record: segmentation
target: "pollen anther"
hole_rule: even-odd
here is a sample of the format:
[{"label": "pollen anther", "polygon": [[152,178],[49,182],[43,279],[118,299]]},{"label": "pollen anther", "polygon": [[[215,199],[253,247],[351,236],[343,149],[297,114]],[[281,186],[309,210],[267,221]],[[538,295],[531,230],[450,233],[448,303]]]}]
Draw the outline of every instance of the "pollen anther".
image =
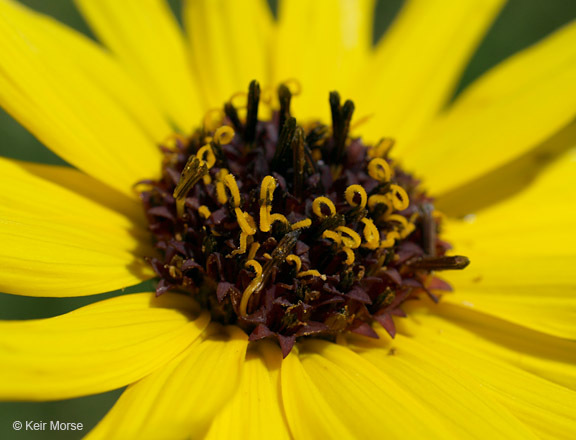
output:
[{"label": "pollen anther", "polygon": [[391,168],[387,161],[381,158],[373,158],[368,164],[368,172],[371,177],[376,180],[380,182],[386,182],[390,181],[392,174]]},{"label": "pollen anther", "polygon": [[[363,209],[366,205],[367,201],[367,194],[365,189],[360,185],[355,184],[348,187],[345,192],[345,196],[346,200],[350,206],[354,207],[359,206]],[[361,199],[359,204],[354,201],[354,195],[359,194]]]},{"label": "pollen anther", "polygon": [[334,204],[329,198],[324,196],[316,197],[313,202],[312,207],[314,214],[323,219],[328,217],[322,213],[322,206],[326,206],[330,212],[330,216],[336,215],[336,209]]}]

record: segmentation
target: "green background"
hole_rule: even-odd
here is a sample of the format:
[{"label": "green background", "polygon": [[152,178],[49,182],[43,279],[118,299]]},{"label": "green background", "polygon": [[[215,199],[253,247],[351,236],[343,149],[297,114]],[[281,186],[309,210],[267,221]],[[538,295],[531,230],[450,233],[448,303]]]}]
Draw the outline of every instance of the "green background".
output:
[{"label": "green background", "polygon": [[[576,18],[576,0],[510,0],[506,6],[473,58],[463,76],[458,91],[484,72],[513,53],[532,44],[560,26]],[[69,439],[80,438],[83,434],[78,432],[24,431],[17,432],[12,429],[12,423],[17,420],[24,422],[28,420],[41,421],[59,420],[65,422],[84,423],[84,434],[99,421],[122,392],[118,390],[100,395],[58,402],[37,403],[23,402],[0,402],[0,439]],[[123,292],[115,292],[103,295],[72,299],[29,298],[0,294],[0,319],[23,319],[40,318],[57,315],[102,298],[117,295]],[[65,163],[44,147],[5,113],[0,109],[0,155],[25,160],[55,164]],[[48,14],[88,35],[92,36],[86,24],[75,9],[71,0],[20,0],[25,4],[37,10]],[[402,4],[400,0],[377,0],[377,10],[375,22],[375,40],[383,34]],[[180,0],[171,0],[170,4],[177,14],[180,8]],[[125,291],[142,291],[143,285]],[[277,1],[270,0],[274,11]]]}]

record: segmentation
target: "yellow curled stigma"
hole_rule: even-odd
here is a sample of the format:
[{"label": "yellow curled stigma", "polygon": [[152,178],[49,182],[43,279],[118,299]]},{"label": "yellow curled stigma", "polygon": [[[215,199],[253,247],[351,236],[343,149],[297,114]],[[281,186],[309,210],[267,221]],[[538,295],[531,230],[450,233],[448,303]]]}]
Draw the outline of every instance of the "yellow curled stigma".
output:
[{"label": "yellow curled stigma", "polygon": [[248,213],[243,211],[239,208],[235,208],[235,212],[237,219],[238,224],[243,232],[249,235],[254,235],[257,231],[255,223],[253,217]]},{"label": "yellow curled stigma", "polygon": [[230,103],[235,107],[237,108],[245,105],[248,95],[246,92],[242,91],[238,91],[231,96],[228,101]]},{"label": "yellow curled stigma", "polygon": [[363,233],[366,243],[362,246],[370,249],[375,249],[379,247],[380,241],[380,234],[372,219],[363,218],[361,221],[365,224],[364,228]]},{"label": "yellow curled stigma", "polygon": [[296,79],[295,78],[292,78],[288,79],[281,84],[283,84],[289,89],[292,95],[293,96],[297,96],[301,94],[302,90],[302,86],[300,82]]},{"label": "yellow curled stigma", "polygon": [[380,248],[388,248],[394,246],[395,242],[395,240],[400,238],[400,236],[397,231],[391,231],[386,235],[386,239],[380,242]]},{"label": "yellow curled stigma", "polygon": [[253,242],[251,245],[250,249],[247,256],[247,259],[250,260],[254,259],[258,250],[260,247],[261,246],[259,242]]},{"label": "yellow curled stigma", "polygon": [[265,232],[269,232],[271,228],[272,223],[271,216],[271,204],[273,199],[273,195],[276,185],[276,179],[271,176],[266,176],[263,180],[261,185],[260,196],[260,227],[261,231]]},{"label": "yellow curled stigma", "polygon": [[[364,188],[360,185],[355,184],[348,186],[345,192],[345,198],[348,204],[353,207],[360,206],[361,208],[365,208],[367,201],[367,194]],[[359,194],[361,199],[359,204],[355,203],[354,198],[355,194]]]},{"label": "yellow curled stigma", "polygon": [[188,144],[189,140],[187,137],[181,134],[177,133],[174,133],[165,138],[165,140],[160,144],[163,146],[172,150],[176,151],[176,147],[180,145],[184,146]]},{"label": "yellow curled stigma", "polygon": [[341,251],[345,252],[346,256],[345,264],[350,265],[351,265],[354,263],[355,259],[355,254],[353,250],[347,247],[343,247]]},{"label": "yellow curled stigma", "polygon": [[[328,198],[324,196],[321,196],[316,198],[313,202],[312,207],[314,213],[321,219],[332,216],[336,214],[336,209],[334,203]],[[328,217],[322,213],[322,205],[328,207],[330,214]]]},{"label": "yellow curled stigma", "polygon": [[211,212],[207,206],[203,205],[201,205],[198,209],[198,211],[199,215],[205,219],[207,219],[211,216]]},{"label": "yellow curled stigma", "polygon": [[404,216],[396,214],[393,214],[388,216],[384,219],[387,221],[393,221],[397,222],[401,224],[403,229],[407,228],[408,226],[408,221]]},{"label": "yellow curled stigma", "polygon": [[335,244],[339,245],[342,243],[342,239],[341,235],[334,231],[330,230],[325,230],[322,235],[322,237],[328,239],[332,240]]},{"label": "yellow curled stigma", "polygon": [[369,149],[368,154],[369,158],[381,158],[385,156],[390,150],[394,145],[394,140],[390,138],[383,138],[375,145]]},{"label": "yellow curled stigma", "polygon": [[272,224],[277,221],[280,221],[287,225],[291,225],[290,224],[286,217],[282,214],[278,213],[275,213],[270,215],[270,224]]},{"label": "yellow curled stigma", "polygon": [[223,168],[217,172],[216,177],[216,188],[217,198],[219,203],[223,204],[227,203],[228,199],[225,188],[224,180],[227,175],[229,175],[229,171]]},{"label": "yellow curled stigma", "polygon": [[239,189],[235,177],[231,174],[227,174],[223,180],[224,184],[229,190],[232,197],[232,203],[235,208],[239,208],[241,201]]},{"label": "yellow curled stigma", "polygon": [[255,260],[248,260],[245,265],[247,267],[251,267],[255,272],[255,277],[247,287],[243,293],[240,305],[240,310],[241,316],[246,316],[247,312],[247,308],[248,302],[250,298],[253,294],[260,286],[263,280],[262,272],[263,272],[262,266]]},{"label": "yellow curled stigma", "polygon": [[232,127],[228,126],[220,126],[216,131],[214,135],[214,138],[216,142],[220,145],[225,145],[230,143],[234,137],[235,136],[235,132]]},{"label": "yellow curled stigma", "polygon": [[242,231],[240,235],[239,242],[239,247],[233,251],[231,252],[231,256],[233,256],[239,254],[243,254],[246,252],[248,240],[249,239],[247,238],[252,236],[248,234],[243,231]]},{"label": "yellow curled stigma", "polygon": [[390,201],[390,197],[387,195],[377,194],[369,197],[368,202],[368,206],[370,210],[374,209],[376,205],[380,204],[384,204],[388,207],[388,211],[392,211],[392,202]]},{"label": "yellow curled stigma", "polygon": [[396,210],[401,211],[408,208],[410,201],[407,193],[401,186],[393,184],[390,188],[392,195],[392,204]]},{"label": "yellow curled stigma", "polygon": [[292,230],[302,229],[310,227],[312,223],[312,220],[308,218],[303,220],[302,220],[292,224],[292,226],[291,224]]},{"label": "yellow curled stigma", "polygon": [[299,272],[302,266],[302,264],[301,260],[297,255],[291,254],[286,257],[286,261],[290,263],[293,263],[296,267],[296,272]]},{"label": "yellow curled stigma", "polygon": [[348,235],[346,236],[342,236],[342,243],[347,247],[354,249],[358,248],[361,244],[361,239],[360,235],[350,228],[345,226],[340,226],[336,228],[336,231]]},{"label": "yellow curled stigma", "polygon": [[392,171],[387,161],[381,158],[373,158],[368,164],[368,174],[374,179],[380,182],[386,182],[390,181],[392,175]]},{"label": "yellow curled stigma", "polygon": [[314,276],[319,277],[323,280],[326,280],[326,275],[320,274],[320,272],[314,269],[313,270],[309,270],[298,273],[297,276],[299,278],[309,276]]},{"label": "yellow curled stigma", "polygon": [[205,113],[203,124],[205,131],[212,132],[218,128],[218,126],[222,125],[223,120],[225,115],[222,109],[218,108],[214,108],[209,110]]},{"label": "yellow curled stigma", "polygon": [[199,160],[204,161],[209,169],[213,167],[216,162],[216,158],[213,151],[211,146],[208,144],[200,148],[197,153],[196,156]]}]

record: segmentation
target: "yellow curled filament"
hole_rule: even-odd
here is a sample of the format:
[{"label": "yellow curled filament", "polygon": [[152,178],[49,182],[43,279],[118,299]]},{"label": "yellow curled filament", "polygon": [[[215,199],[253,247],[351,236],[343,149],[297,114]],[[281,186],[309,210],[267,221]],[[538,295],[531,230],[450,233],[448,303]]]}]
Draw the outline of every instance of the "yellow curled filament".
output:
[{"label": "yellow curled filament", "polygon": [[342,243],[342,239],[341,235],[334,231],[330,230],[325,230],[322,235],[322,237],[334,241],[334,243],[338,245]]},{"label": "yellow curled filament", "polygon": [[326,280],[326,276],[322,274],[320,274],[320,272],[314,269],[313,270],[309,270],[298,273],[297,276],[299,278],[309,276],[314,276],[322,278],[322,280]]},{"label": "yellow curled filament", "polygon": [[207,206],[203,205],[201,205],[198,209],[198,211],[199,215],[205,219],[209,218],[211,216],[211,212]]},{"label": "yellow curled filament", "polygon": [[370,210],[374,209],[376,205],[380,204],[384,204],[388,207],[388,211],[392,211],[392,202],[390,201],[390,197],[387,195],[380,194],[376,194],[371,196],[370,196],[368,200],[368,206]]},{"label": "yellow curled filament", "polygon": [[395,240],[400,238],[400,236],[397,231],[391,231],[386,235],[386,239],[380,242],[380,248],[389,248],[395,245]]},{"label": "yellow curled filament", "polygon": [[[348,186],[345,192],[345,198],[348,204],[353,207],[360,206],[361,208],[365,208],[367,201],[367,194],[364,188],[360,185],[355,184]],[[361,199],[359,204],[355,203],[354,198],[355,194],[359,194]]]},{"label": "yellow curled filament", "polygon": [[322,213],[322,206],[327,206],[331,214],[328,216],[332,216],[336,213],[336,209],[334,204],[329,198],[322,196],[316,198],[313,202],[312,207],[314,214],[323,219],[324,218],[329,217]]},{"label": "yellow curled filament", "polygon": [[216,177],[216,192],[219,203],[224,204],[226,203],[228,199],[225,188],[224,179],[230,172],[226,169],[222,168],[217,172]]},{"label": "yellow curled filament", "polygon": [[292,230],[302,229],[310,227],[312,223],[312,220],[308,218],[303,220],[302,220],[292,224],[292,226],[291,224]]},{"label": "yellow curled filament", "polygon": [[404,189],[398,185],[392,184],[390,188],[392,195],[392,204],[396,210],[401,211],[408,208],[410,202],[408,195]]},{"label": "yellow curled filament", "polygon": [[260,286],[263,280],[262,272],[263,272],[262,266],[255,260],[250,260],[246,262],[245,266],[253,269],[255,273],[255,277],[247,287],[243,293],[240,305],[240,312],[241,316],[246,316],[247,312],[247,307],[249,299]]},{"label": "yellow curled filament", "polygon": [[215,130],[219,126],[221,125],[225,115],[222,109],[218,108],[212,108],[206,112],[203,120],[205,131],[211,132]]},{"label": "yellow curled filament", "polygon": [[232,199],[232,203],[235,208],[239,208],[241,201],[239,189],[234,176],[231,174],[226,174],[223,180],[224,185],[229,189]]},{"label": "yellow curled filament", "polygon": [[345,236],[342,236],[342,242],[345,246],[350,248],[355,249],[359,247],[361,243],[361,239],[360,235],[350,228],[345,226],[340,226],[336,228],[336,231],[345,234]]},{"label": "yellow curled filament", "polygon": [[380,241],[380,234],[372,219],[363,218],[361,221],[365,224],[364,228],[363,233],[366,242],[363,246],[369,249],[375,249],[379,247]]},{"label": "yellow curled filament", "polygon": [[225,145],[230,143],[234,137],[235,133],[235,131],[229,126],[220,126],[216,131],[214,135],[214,138],[216,142],[220,145]]},{"label": "yellow curled filament", "polygon": [[345,247],[341,249],[343,250],[341,251],[345,252],[346,256],[345,264],[350,265],[351,265],[354,263],[355,259],[355,255],[353,250],[347,247]]},{"label": "yellow curled filament", "polygon": [[392,174],[391,168],[387,161],[381,158],[373,158],[368,164],[368,174],[374,179],[380,182],[386,182],[390,181]]},{"label": "yellow curled filament", "polygon": [[260,229],[264,232],[269,232],[273,223],[276,221],[281,221],[286,224],[290,224],[289,223],[285,216],[278,213],[272,214],[271,211],[272,207],[271,204],[273,199],[273,195],[276,185],[276,179],[271,176],[267,176],[262,180],[260,195]]},{"label": "yellow curled filament", "polygon": [[299,272],[302,266],[302,264],[301,260],[297,255],[291,254],[286,257],[286,261],[295,265],[296,269],[296,272]]}]

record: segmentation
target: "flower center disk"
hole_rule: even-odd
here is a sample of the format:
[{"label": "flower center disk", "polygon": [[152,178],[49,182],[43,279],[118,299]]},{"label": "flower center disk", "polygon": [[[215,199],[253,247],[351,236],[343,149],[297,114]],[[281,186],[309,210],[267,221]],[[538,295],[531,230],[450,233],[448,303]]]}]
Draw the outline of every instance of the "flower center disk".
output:
[{"label": "flower center disk", "polygon": [[228,101],[222,110],[208,111],[203,126],[187,138],[175,136],[172,147],[163,146],[162,179],[143,182],[149,185],[141,195],[156,246],[161,256],[148,259],[160,279],[156,294],[172,290],[192,295],[219,322],[238,325],[254,340],[276,337],[286,357],[298,338],[317,337],[333,339],[340,333],[351,332],[377,337],[371,325],[376,320],[394,337],[395,331],[393,316],[405,316],[401,307],[404,302],[424,294],[437,301],[436,292],[451,289],[447,283],[434,276],[433,271],[464,268],[468,263],[467,258],[444,256],[450,246],[438,238],[442,218],[434,211],[432,198],[419,188],[419,181],[398,167],[388,156],[394,141],[385,138],[371,147],[348,135],[355,106],[350,100],[342,104],[336,91],[330,94],[332,127],[316,122],[299,124],[289,111],[293,94],[285,84],[278,88],[278,104],[266,121],[258,118],[259,108],[263,105],[259,83],[252,81],[244,109]]}]

